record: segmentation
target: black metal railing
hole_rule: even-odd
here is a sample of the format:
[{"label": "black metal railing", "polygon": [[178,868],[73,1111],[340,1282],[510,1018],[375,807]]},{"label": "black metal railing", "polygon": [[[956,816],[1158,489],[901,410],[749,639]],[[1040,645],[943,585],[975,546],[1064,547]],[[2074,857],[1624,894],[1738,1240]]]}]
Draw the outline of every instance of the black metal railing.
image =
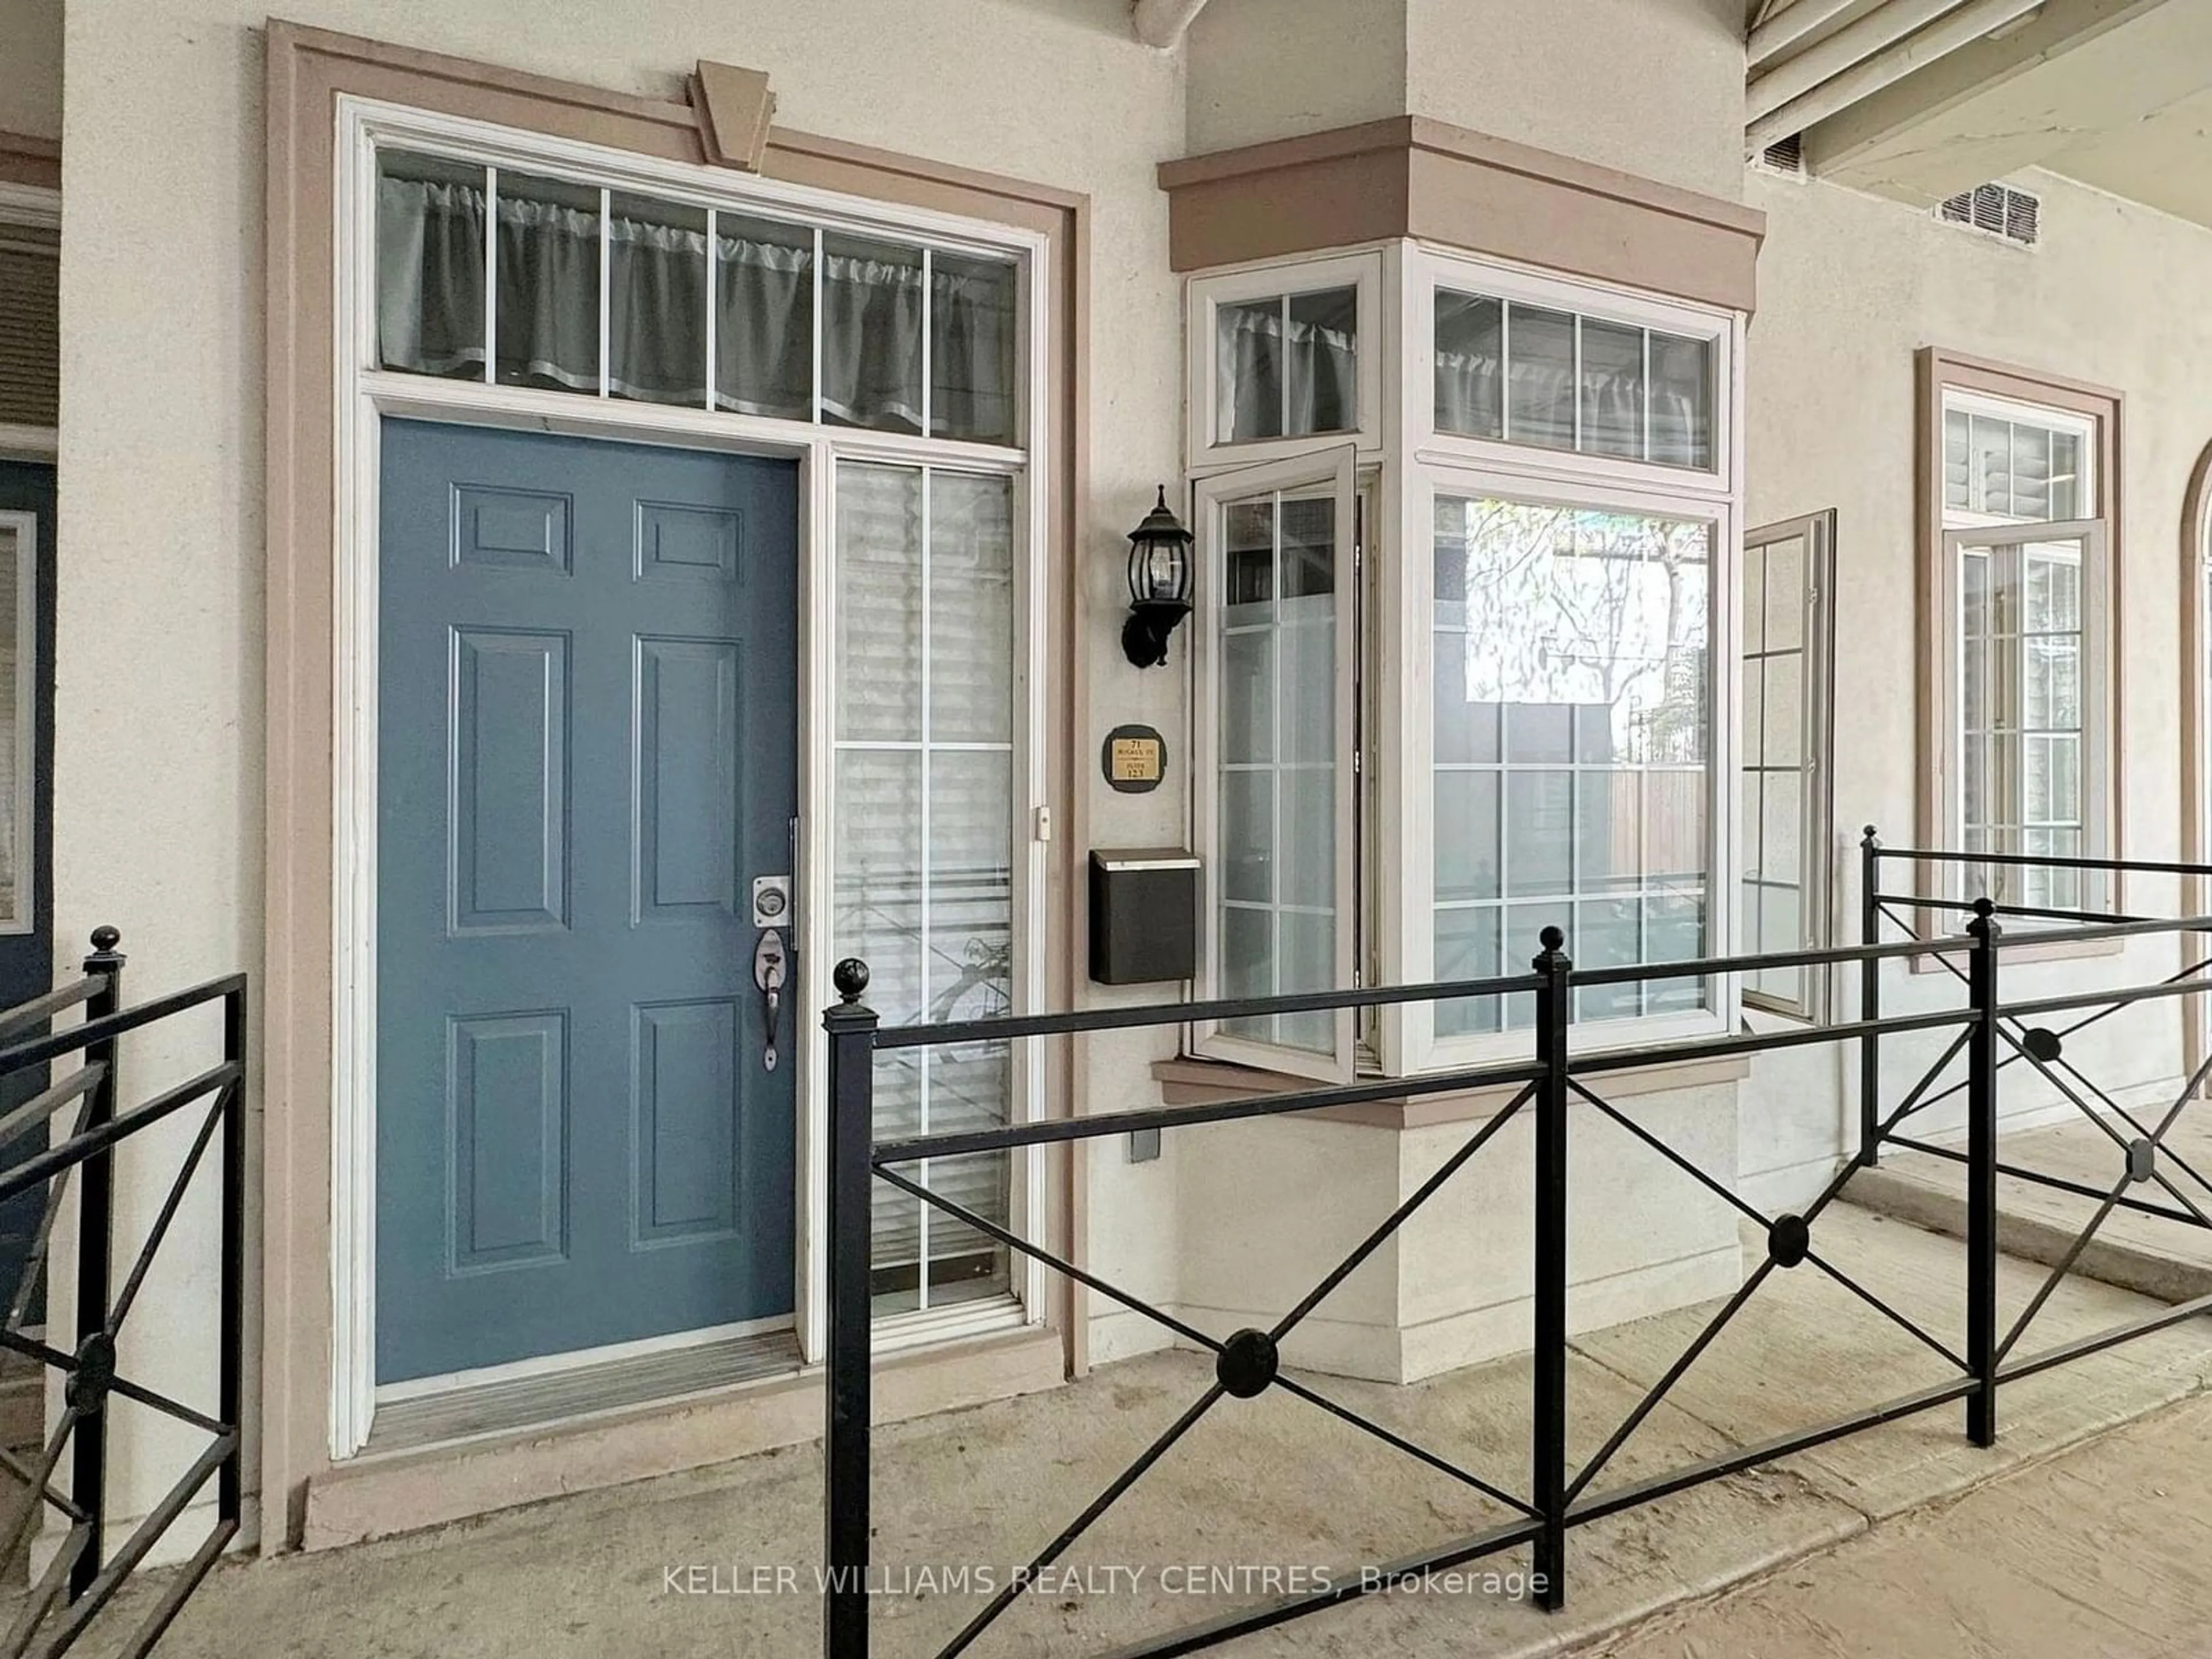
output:
[{"label": "black metal railing", "polygon": [[[2212,1069],[2209,1058],[2154,1127],[2125,1114],[2063,1058],[2066,1035],[2124,1007],[2205,990],[2207,975],[2192,969],[2148,983],[2002,1001],[2000,960],[2020,947],[2212,932],[2212,917],[2142,918],[1887,894],[1880,879],[1888,860],[2212,874],[2212,867],[1884,849],[1869,830],[1863,863],[1865,936],[1850,945],[1578,970],[1558,928],[1545,928],[1529,973],[1484,980],[885,1027],[866,1005],[866,965],[848,958],[832,975],[842,1000],[827,1011],[830,1098],[824,1614],[828,1659],[868,1659],[871,1515],[869,1200],[873,1182],[886,1182],[1005,1247],[1145,1317],[1214,1359],[1214,1380],[1196,1401],[994,1593],[937,1654],[962,1655],[1176,1443],[1221,1401],[1279,1389],[1503,1505],[1508,1519],[1397,1561],[1328,1576],[1322,1587],[1115,1650],[1121,1659],[1187,1654],[1284,1623],[1419,1574],[1527,1546],[1533,1599],[1549,1610],[1564,1603],[1566,1535],[1577,1527],[1904,1417],[1964,1401],[1966,1436],[1978,1447],[1995,1443],[2001,1385],[2212,1310],[2207,1296],[2032,1354],[2016,1354],[2022,1338],[2104,1218],[2142,1182],[2156,1181],[2175,1203],[2149,1207],[2199,1225],[2212,1224],[2163,1164],[2212,1196],[2212,1187],[2163,1146],[2167,1133]],[[1432,1175],[1267,1328],[1215,1336],[951,1200],[901,1168],[921,1162],[1502,1085],[1514,1092]],[[1530,1480],[1520,1493],[1372,1419],[1281,1368],[1281,1346],[1308,1316],[1517,1116],[1533,1116],[1533,1399],[1528,1429]],[[1526,1057],[1409,1078],[1379,1078],[1261,1096],[877,1140],[872,1127],[874,1066],[884,1053],[990,1039],[1008,1042],[1294,1012],[1514,995],[1534,997],[1533,1048]],[[1647,1393],[1579,1468],[1568,1458],[1569,1150],[1575,1107],[1617,1127],[1765,1234],[1765,1256]],[[1608,1487],[1598,1483],[1617,1453],[1772,1275],[1809,1265],[1941,1358],[1948,1374],[1934,1383],[1815,1425]],[[1603,1097],[1606,1075],[1662,1062],[1725,1059],[1820,1043],[1857,1048],[1863,1082],[1861,1146],[1802,1210],[1769,1215]],[[1816,1249],[1815,1226],[1886,1142],[1909,1146],[1899,1125],[1956,1095],[1966,1097],[1965,1146],[1937,1149],[1966,1164],[1965,1340],[1956,1350]],[[2007,1069],[2021,1059],[2093,1116],[2092,1098],[2132,1127],[2122,1175],[2087,1231],[2008,1330],[1998,1332],[1996,1179],[2000,1091]],[[1577,1054],[1568,1042],[1577,989],[1854,963],[1863,973],[1858,1018]],[[1942,963],[1965,987],[1962,1005],[1881,1013],[1881,969],[1910,957]],[[1893,1106],[1882,1096],[1882,1042],[1920,1032],[1948,1036],[1941,1054]],[[1905,903],[1969,916],[1964,933],[1882,938]],[[2008,935],[2000,917],[2024,915],[2074,924]],[[1965,1077],[1948,1088],[1936,1086],[1963,1057]],[[2061,1031],[2040,1022],[2079,1014]]]},{"label": "black metal railing", "polygon": [[[234,974],[126,1008],[122,1002],[123,957],[115,928],[99,928],[79,979],[0,1014],[0,1081],[24,1075],[42,1086],[0,1117],[0,1201],[38,1189],[46,1200],[21,1282],[0,1329],[0,1347],[64,1376],[63,1409],[33,1459],[0,1450],[0,1470],[22,1489],[0,1535],[0,1565],[14,1566],[50,1510],[68,1523],[57,1548],[0,1639],[0,1656],[52,1658],[68,1651],[111,1604],[120,1587],[210,1481],[216,1482],[215,1523],[119,1650],[143,1655],[156,1642],[240,1526],[246,977]],[[211,1415],[133,1380],[118,1368],[118,1343],[161,1247],[211,1146],[220,1157],[220,1272],[216,1403]],[[204,1434],[209,1442],[173,1486],[112,1552],[106,1547],[108,1407],[119,1396]],[[119,1287],[115,1284],[115,1158],[118,1146],[192,1109],[199,1118],[193,1138]],[[120,1107],[119,1042],[210,1006],[221,1009],[221,1061],[133,1106]],[[74,1186],[76,1219],[73,1346],[64,1348],[30,1322],[49,1272],[48,1243]],[[82,1006],[81,1023],[49,1030],[55,1017]],[[19,1143],[43,1130],[50,1144],[25,1156]],[[58,1081],[43,1082],[57,1064],[76,1058],[79,1064]]]}]

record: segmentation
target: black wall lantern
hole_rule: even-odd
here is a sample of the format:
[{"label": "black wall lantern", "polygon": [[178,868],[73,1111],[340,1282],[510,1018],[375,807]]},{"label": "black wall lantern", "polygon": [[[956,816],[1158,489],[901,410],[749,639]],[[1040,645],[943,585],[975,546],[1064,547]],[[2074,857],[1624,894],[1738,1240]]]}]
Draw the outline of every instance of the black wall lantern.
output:
[{"label": "black wall lantern", "polygon": [[1127,579],[1131,598],[1130,614],[1122,630],[1122,642],[1128,661],[1139,667],[1165,665],[1167,647],[1174,630],[1190,612],[1192,535],[1168,507],[1162,485],[1156,506],[1130,535]]}]

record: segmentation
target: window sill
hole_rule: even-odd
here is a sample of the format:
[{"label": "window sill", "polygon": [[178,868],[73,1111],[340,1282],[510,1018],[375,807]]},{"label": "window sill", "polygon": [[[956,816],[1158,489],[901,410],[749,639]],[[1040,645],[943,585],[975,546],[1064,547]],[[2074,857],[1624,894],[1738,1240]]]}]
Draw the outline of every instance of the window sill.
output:
[{"label": "window sill", "polygon": [[[2000,971],[2008,967],[2056,961],[2083,960],[2121,955],[2127,941],[2121,939],[2100,939],[2077,942],[2055,939],[2014,947],[2001,947],[1999,956]],[[1962,950],[1944,953],[1915,953],[1908,958],[1910,971],[1916,975],[1945,972],[1947,962],[1964,970],[1967,954]]]},{"label": "window sill", "polygon": [[[1298,1115],[1310,1120],[1401,1131],[1478,1121],[1496,1115],[1510,1103],[1521,1085],[1502,1085],[1318,1109]],[[1259,1068],[1214,1061],[1180,1058],[1153,1062],[1151,1070],[1168,1105],[1194,1105],[1314,1089],[1314,1081]],[[1603,1092],[1608,1100],[1737,1082],[1749,1075],[1750,1061],[1747,1055],[1662,1063],[1607,1073]]]}]

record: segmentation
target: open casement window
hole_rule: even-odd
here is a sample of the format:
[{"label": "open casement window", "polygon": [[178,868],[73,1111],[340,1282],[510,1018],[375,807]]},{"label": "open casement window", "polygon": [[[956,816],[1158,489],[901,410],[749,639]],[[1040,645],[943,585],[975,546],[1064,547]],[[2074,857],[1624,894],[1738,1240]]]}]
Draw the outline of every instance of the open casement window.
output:
[{"label": "open casement window", "polygon": [[[2106,530],[2100,520],[1954,529],[1943,536],[1942,579],[1946,653],[1941,666],[1950,770],[1945,792],[1947,843],[1966,850],[2068,859],[2106,857],[2111,748],[2108,647],[2110,631]],[[1988,896],[2002,904],[2065,912],[2107,910],[2112,902],[2101,872],[1969,864],[1962,865],[1962,897]]]},{"label": "open casement window", "polygon": [[[1327,453],[1244,469],[1200,483],[1194,507],[1200,557],[1196,641],[1197,707],[1210,713],[1197,724],[1200,842],[1209,877],[1201,958],[1202,996],[1243,1000],[1353,986],[1354,720],[1358,589],[1354,451],[1348,447]],[[1348,1009],[1200,1023],[1192,1032],[1195,1053],[1316,1079],[1348,1079],[1353,1071],[1355,1018]]]},{"label": "open casement window", "polygon": [[[1832,569],[1835,513],[1832,510],[1752,531],[1746,537],[1742,568],[1739,830],[1742,851],[1738,947],[1746,955],[1820,948],[1830,942],[1833,844],[1830,763],[1833,717]],[[1802,967],[1747,975],[1741,990],[1746,1005],[1809,1020],[1826,1018],[1828,973],[1823,967]]]}]

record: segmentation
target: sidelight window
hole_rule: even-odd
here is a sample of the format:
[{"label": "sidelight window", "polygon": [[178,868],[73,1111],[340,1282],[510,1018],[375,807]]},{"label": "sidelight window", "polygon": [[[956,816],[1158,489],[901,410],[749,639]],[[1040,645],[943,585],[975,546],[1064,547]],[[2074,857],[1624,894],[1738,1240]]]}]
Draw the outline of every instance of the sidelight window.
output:
[{"label": "sidelight window", "polygon": [[[950,470],[843,463],[836,474],[836,649],[841,683],[836,741],[835,933],[840,951],[863,957],[872,970],[868,1000],[887,1024],[984,1018],[1012,1012],[1016,904],[1011,828],[1015,812],[1014,689],[1015,491],[1012,479]],[[984,1235],[884,1182],[873,1190],[873,1267],[878,1312],[915,1311],[1004,1293],[1010,1289],[1008,1253]],[[874,1103],[879,1138],[980,1128],[1007,1122],[1015,1085],[1010,1044],[994,1042],[888,1050],[878,1056]],[[1008,1225],[1012,1182],[1009,1155],[1000,1152],[926,1162],[915,1178],[998,1226]]]}]

